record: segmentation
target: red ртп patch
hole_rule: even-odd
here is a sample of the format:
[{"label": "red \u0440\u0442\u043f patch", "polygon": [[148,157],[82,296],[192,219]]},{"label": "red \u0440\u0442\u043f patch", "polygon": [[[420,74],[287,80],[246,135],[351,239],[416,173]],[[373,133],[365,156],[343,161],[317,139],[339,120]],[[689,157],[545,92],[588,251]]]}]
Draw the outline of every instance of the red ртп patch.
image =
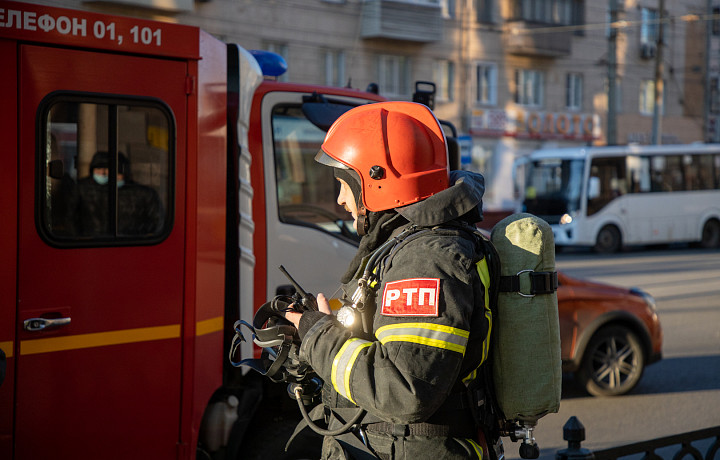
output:
[{"label": "red \u0440\u0442\u043f patch", "polygon": [[388,316],[427,316],[438,317],[438,308],[440,288],[440,280],[431,278],[417,278],[395,281],[386,283],[383,294],[381,314]]}]

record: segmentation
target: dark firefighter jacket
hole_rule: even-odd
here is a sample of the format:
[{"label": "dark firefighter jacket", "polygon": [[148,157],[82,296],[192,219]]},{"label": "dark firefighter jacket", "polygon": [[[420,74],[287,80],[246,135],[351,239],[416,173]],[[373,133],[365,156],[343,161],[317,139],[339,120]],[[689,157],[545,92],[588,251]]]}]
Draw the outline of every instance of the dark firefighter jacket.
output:
[{"label": "dark firefighter jacket", "polygon": [[[468,222],[479,220],[484,184],[480,174],[452,172],[451,187],[425,200],[396,211],[410,222],[395,230],[394,235],[413,225],[429,231],[398,245],[383,267],[377,292],[372,341],[352,336],[332,315],[312,316],[317,321],[301,323],[300,331],[303,338],[300,355],[325,382],[324,404],[331,407],[361,407],[367,411],[371,420],[402,424],[423,422],[444,423],[438,416],[463,388],[463,382],[474,378],[474,372],[487,356],[492,319],[489,311],[484,308],[484,290],[476,265],[483,257],[481,247]],[[356,283],[350,282],[348,294],[352,295]]]}]

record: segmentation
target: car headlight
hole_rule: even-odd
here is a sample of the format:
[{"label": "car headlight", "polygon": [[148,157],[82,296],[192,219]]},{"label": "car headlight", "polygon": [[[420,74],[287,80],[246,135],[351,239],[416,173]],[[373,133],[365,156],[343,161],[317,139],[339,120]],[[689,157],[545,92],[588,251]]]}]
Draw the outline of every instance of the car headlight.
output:
[{"label": "car headlight", "polygon": [[651,295],[639,288],[634,287],[630,289],[630,293],[634,295],[642,297],[647,304],[650,309],[654,312],[656,312],[656,304],[655,300],[652,295]]},{"label": "car headlight", "polygon": [[566,224],[570,224],[573,220],[572,216],[571,215],[566,213],[561,216],[559,223],[564,225]]}]

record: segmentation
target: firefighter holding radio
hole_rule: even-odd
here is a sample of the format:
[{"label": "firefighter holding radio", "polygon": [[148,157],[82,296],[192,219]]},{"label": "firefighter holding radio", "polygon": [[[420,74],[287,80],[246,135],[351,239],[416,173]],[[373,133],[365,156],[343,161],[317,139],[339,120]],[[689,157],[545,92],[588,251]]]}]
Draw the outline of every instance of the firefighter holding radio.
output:
[{"label": "firefighter holding radio", "polygon": [[[434,458],[453,459],[484,458],[487,454],[467,397],[467,388],[480,381],[478,371],[488,354],[492,316],[485,305],[485,292],[477,265],[486,256],[473,224],[482,219],[483,176],[467,172],[449,171],[446,140],[439,122],[425,105],[407,102],[385,102],[358,107],[342,115],[330,129],[315,160],[332,168],[341,186],[337,202],[352,214],[361,239],[359,249],[342,279],[345,305],[335,317],[322,293],[317,295],[318,311],[288,312],[285,317],[297,327],[301,340],[299,356],[324,381],[321,410],[314,415],[328,423],[323,445],[323,459],[350,458]],[[349,430],[336,429],[353,421]]]}]

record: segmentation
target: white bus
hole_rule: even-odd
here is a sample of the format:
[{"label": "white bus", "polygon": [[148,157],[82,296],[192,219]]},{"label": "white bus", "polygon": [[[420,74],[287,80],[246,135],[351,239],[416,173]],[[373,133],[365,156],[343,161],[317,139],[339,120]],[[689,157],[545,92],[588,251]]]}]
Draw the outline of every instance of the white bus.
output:
[{"label": "white bus", "polygon": [[660,244],[679,242],[697,242],[707,248],[720,248],[720,144],[690,144],[685,145],[596,147],[552,149],[535,151],[530,155],[526,164],[523,209],[544,219],[552,225],[556,246],[592,246],[597,252],[616,252],[626,245]]}]

